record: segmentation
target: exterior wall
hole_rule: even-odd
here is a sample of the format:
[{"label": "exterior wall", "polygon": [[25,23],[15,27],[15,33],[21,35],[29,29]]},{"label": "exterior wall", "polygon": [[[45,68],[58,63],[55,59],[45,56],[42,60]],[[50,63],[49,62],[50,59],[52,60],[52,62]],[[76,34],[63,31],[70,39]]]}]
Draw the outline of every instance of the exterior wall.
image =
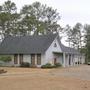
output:
[{"label": "exterior wall", "polygon": [[13,66],[20,66],[19,61],[19,54],[18,57],[18,63],[16,64],[14,64],[14,55],[12,55],[12,62]]},{"label": "exterior wall", "polygon": [[[71,62],[70,60],[71,64],[70,66],[69,63],[69,54],[65,54],[65,56],[64,58],[63,54],[57,53],[58,54],[53,54],[51,50],[51,52],[47,51],[49,52],[45,54],[41,54],[41,65],[37,65],[37,58],[35,54],[35,63],[37,67],[41,67],[41,66],[46,64],[47,63],[51,63],[53,66],[54,62],[54,58],[58,59],[57,60],[57,63],[61,63],[63,66],[64,67],[74,66],[78,66],[79,64],[76,62],[80,61],[82,65],[83,64],[85,63],[85,58],[84,60],[85,56],[82,56],[81,60],[80,57],[81,56],[75,55],[73,56],[75,57],[71,56]],[[31,63],[31,55],[23,55],[23,62],[26,62]],[[18,57],[18,64],[14,64],[14,55],[11,55],[12,59],[11,63],[10,61],[11,66],[15,65],[13,66],[19,66],[20,65],[19,62],[19,54]],[[45,57],[45,55],[46,55],[46,56]],[[50,55],[51,55],[51,56],[50,57]],[[65,59],[65,62],[64,60]]]},{"label": "exterior wall", "polygon": [[[53,52],[56,52],[61,53],[62,52],[59,44],[57,40],[58,39],[55,39],[50,46],[45,53],[45,60],[44,64],[49,63],[54,64],[54,57],[55,59]],[[55,42],[57,45],[57,47],[54,47]],[[58,56],[58,58],[59,58],[59,57]]]},{"label": "exterior wall", "polygon": [[85,62],[85,56],[82,56],[82,64],[86,63]]},{"label": "exterior wall", "polygon": [[45,53],[44,53],[42,54],[41,55],[41,66],[45,64],[46,64],[45,55]]},{"label": "exterior wall", "polygon": [[[57,63],[61,63],[63,66],[64,67],[74,66],[78,66],[79,64],[76,62],[80,61],[82,65],[83,64],[85,63],[85,56],[81,56],[83,57],[81,59],[80,56],[76,55],[72,56],[71,54],[71,62],[70,60],[71,64],[70,66],[69,63],[69,54],[65,54],[64,52],[64,54],[56,53],[57,54],[51,53],[54,51],[48,51],[48,52],[44,54],[45,53],[41,54],[41,65],[37,65],[37,55],[35,55],[35,63],[37,67],[41,67],[41,66],[46,64],[47,63],[51,63],[53,66],[54,62],[54,58],[58,59],[57,60]],[[31,55],[23,55],[23,62],[26,62],[31,63]],[[11,63],[10,61],[11,66],[19,66],[20,65],[19,62],[20,64],[19,59],[19,54],[18,57],[18,64],[14,64],[14,55],[11,55],[12,59]],[[48,50],[49,50],[49,49],[48,48]],[[46,56],[45,57],[45,55],[46,55]],[[50,55],[51,55],[51,56],[50,57]],[[64,59],[65,59],[65,60],[64,61]]]},{"label": "exterior wall", "polygon": [[69,54],[65,54],[65,67],[68,67],[69,65]]},{"label": "exterior wall", "polygon": [[[42,67],[40,66],[44,65],[44,60],[45,62],[44,58],[44,54],[41,54],[41,65],[37,65],[37,54],[35,54],[35,63],[37,67]],[[26,62],[31,63],[31,55],[23,55],[23,62]]]},{"label": "exterior wall", "polygon": [[11,56],[12,60],[13,61],[11,61],[14,66],[14,55]]},{"label": "exterior wall", "polygon": [[[35,54],[35,63],[37,67],[40,67],[45,64],[44,55],[45,54],[41,54],[41,65],[37,65],[37,54]],[[31,63],[31,55],[23,55],[23,62],[26,62]],[[20,66],[19,58],[19,54],[18,57],[18,64],[14,64],[14,55],[12,55],[12,64],[15,66]]]},{"label": "exterior wall", "polygon": [[85,55],[81,55],[80,61],[82,65],[83,64],[85,63]]},{"label": "exterior wall", "polygon": [[31,55],[23,55],[23,62],[26,62],[31,63]]}]

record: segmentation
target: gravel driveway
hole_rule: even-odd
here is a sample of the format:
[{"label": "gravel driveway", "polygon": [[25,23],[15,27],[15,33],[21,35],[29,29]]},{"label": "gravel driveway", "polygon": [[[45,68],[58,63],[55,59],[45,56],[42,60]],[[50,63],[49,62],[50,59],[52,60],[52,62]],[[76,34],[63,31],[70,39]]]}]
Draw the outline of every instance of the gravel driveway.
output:
[{"label": "gravel driveway", "polygon": [[8,72],[5,74],[1,74],[0,77],[0,90],[90,90],[90,66],[82,65],[84,66],[73,67],[65,68],[49,69],[39,69],[35,68],[37,69],[29,68],[13,68],[11,67],[12,68],[6,67],[0,67],[1,68],[5,69]]},{"label": "gravel driveway", "polygon": [[90,80],[90,66],[86,65],[83,65],[75,67],[63,68],[61,69],[53,70],[50,72],[52,75],[59,76],[71,77],[75,78],[74,77],[79,79],[86,80]]}]

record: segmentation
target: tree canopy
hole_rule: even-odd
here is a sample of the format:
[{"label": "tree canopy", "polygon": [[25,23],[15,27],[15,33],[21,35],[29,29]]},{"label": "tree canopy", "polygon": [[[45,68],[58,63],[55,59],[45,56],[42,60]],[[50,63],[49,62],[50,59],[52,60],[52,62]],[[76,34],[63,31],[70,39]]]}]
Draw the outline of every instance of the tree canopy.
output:
[{"label": "tree canopy", "polygon": [[89,61],[90,63],[90,25],[86,24],[84,26],[85,33],[85,37],[86,49],[86,57],[87,61]]},{"label": "tree canopy", "polygon": [[80,48],[82,41],[82,24],[78,23],[76,23],[76,25],[72,28],[68,25],[66,26],[65,31],[68,37],[67,40],[69,42],[69,46],[73,47],[74,48],[78,48],[76,49]]},{"label": "tree canopy", "polygon": [[49,7],[46,5],[44,5],[39,2],[35,2],[30,5],[26,5],[22,7],[21,11],[17,13],[17,8],[15,3],[10,1],[11,0],[9,0],[5,2],[4,3],[1,7],[0,5],[0,31],[2,36],[4,37],[10,35],[31,35],[32,33],[37,35],[40,34],[48,34],[50,32],[56,32],[60,30],[60,25],[56,22],[58,22],[59,19],[60,21],[60,16],[56,9],[51,8],[53,7]]}]

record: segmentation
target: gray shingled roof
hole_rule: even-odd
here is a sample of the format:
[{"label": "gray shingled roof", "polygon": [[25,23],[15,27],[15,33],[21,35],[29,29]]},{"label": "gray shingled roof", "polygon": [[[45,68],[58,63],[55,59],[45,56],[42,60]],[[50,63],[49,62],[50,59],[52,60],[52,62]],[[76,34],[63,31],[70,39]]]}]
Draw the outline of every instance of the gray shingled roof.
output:
[{"label": "gray shingled roof", "polygon": [[58,34],[50,34],[48,35],[33,36],[20,36],[14,37],[10,36],[4,39],[2,43],[0,45],[0,54],[24,54],[39,53],[44,53],[49,47],[56,37],[57,37],[59,44],[61,48],[62,52],[70,53],[74,53],[72,54],[77,53],[78,53],[78,51],[72,48],[67,47],[62,44],[59,38]]},{"label": "gray shingled roof", "polygon": [[58,34],[48,34],[50,35],[45,35],[41,36],[43,35],[37,36],[20,36],[14,37],[10,36],[4,39],[0,46],[0,54],[23,54],[38,53],[42,53],[46,51],[48,49],[46,48],[50,48],[49,47],[57,35]]}]

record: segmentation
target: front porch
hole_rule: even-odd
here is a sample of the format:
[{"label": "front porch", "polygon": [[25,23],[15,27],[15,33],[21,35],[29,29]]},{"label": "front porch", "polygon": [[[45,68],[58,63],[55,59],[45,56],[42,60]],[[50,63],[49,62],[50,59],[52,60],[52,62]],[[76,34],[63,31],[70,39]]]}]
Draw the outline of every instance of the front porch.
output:
[{"label": "front porch", "polygon": [[67,53],[53,52],[54,56],[54,60],[55,59],[57,63],[61,63],[63,67],[75,66],[79,66],[77,65],[82,64],[82,60],[80,60],[80,56],[76,54]]}]

